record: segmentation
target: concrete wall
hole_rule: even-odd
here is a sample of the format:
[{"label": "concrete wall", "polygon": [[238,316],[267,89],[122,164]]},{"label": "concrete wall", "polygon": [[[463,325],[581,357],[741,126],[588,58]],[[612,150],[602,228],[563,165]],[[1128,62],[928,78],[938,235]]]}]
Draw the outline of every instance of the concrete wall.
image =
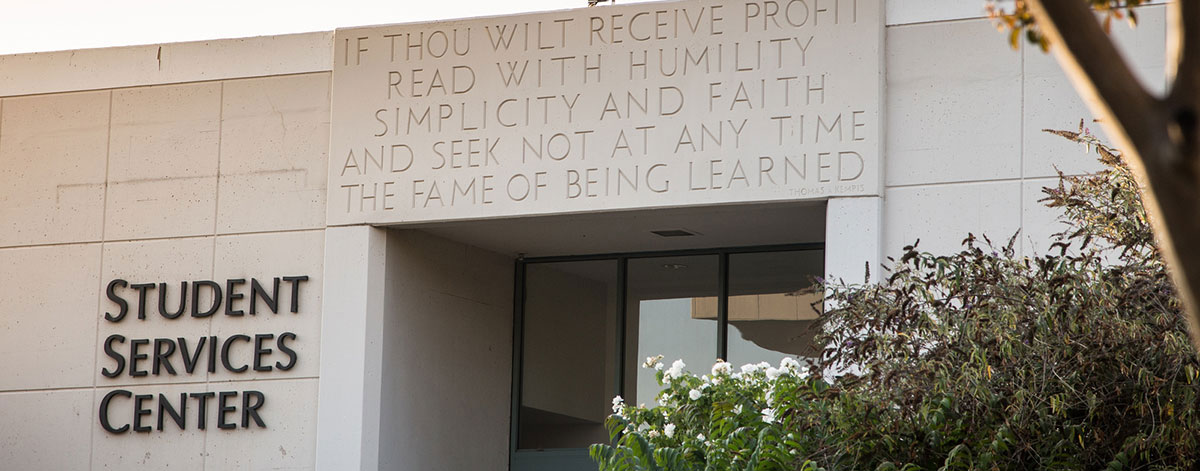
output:
[{"label": "concrete wall", "polygon": [[[313,468],[320,340],[329,72],[198,82],[196,74],[187,75],[192,83],[11,96],[24,91],[48,92],[64,77],[35,73],[44,57],[8,56],[0,59],[6,72],[0,81],[0,461],[5,469],[250,469],[282,466],[294,469]],[[115,363],[103,352],[103,341],[114,332],[129,338],[185,338],[192,342],[209,335],[295,332],[296,367],[287,371],[106,377],[99,373]],[[168,320],[157,314],[156,305],[142,321],[132,314],[117,324],[101,318],[118,308],[104,294],[111,279],[169,283],[176,291],[181,281],[309,275],[301,287],[298,312]],[[188,429],[180,431],[168,418],[165,432],[115,434],[106,433],[98,423],[98,404],[113,389],[178,398],[178,393],[255,389],[266,395],[261,414],[268,428],[218,430],[214,402],[208,409],[206,430],[197,430],[194,404],[189,410]],[[83,88],[84,78],[97,77],[93,85],[131,85],[126,79],[104,82],[104,72],[72,74],[76,82],[64,88]],[[110,411],[113,421],[128,422],[134,410],[130,400],[116,401]],[[121,66],[102,60],[121,51],[93,52],[96,68]],[[249,357],[249,347],[238,346],[233,353],[240,359]]]},{"label": "concrete wall", "polygon": [[448,471],[506,469],[508,459],[512,342],[512,303],[514,263],[512,259],[417,231],[393,231],[388,236],[383,355],[379,468],[390,470]]},{"label": "concrete wall", "polygon": [[[1048,236],[1062,229],[1055,219],[1057,212],[1040,206],[1041,188],[1056,184],[1056,168],[1070,175],[1098,169],[1094,155],[1086,155],[1082,147],[1040,131],[1045,128],[1075,130],[1081,118],[1094,133],[1103,134],[1052,57],[1030,46],[1014,52],[987,19],[923,22],[920,18],[937,19],[932,6],[938,2],[893,0],[889,5],[889,15],[902,4],[912,23],[888,27],[886,41],[886,128],[885,192],[882,207],[884,256],[895,256],[903,246],[920,239],[920,249],[936,252],[955,251],[968,232],[985,234],[1002,244],[1019,229],[1018,253],[1031,254],[1049,248]],[[1165,37],[1165,5],[1141,7],[1139,28],[1132,30],[1125,24],[1114,25],[1113,34],[1145,84],[1152,90],[1164,89]]]},{"label": "concrete wall", "polygon": [[[0,57],[0,372],[0,467],[11,469],[149,469],[314,468],[317,447],[318,382],[331,370],[322,370],[322,330],[349,325],[343,313],[323,319],[324,276],[343,276],[345,266],[327,272],[328,236],[325,220],[331,50],[331,33]],[[1055,168],[1074,174],[1097,168],[1094,159],[1075,145],[1040,132],[1041,128],[1072,128],[1091,117],[1051,58],[1036,50],[1012,51],[973,1],[891,0],[887,1],[884,190],[882,197],[830,203],[827,269],[859,278],[863,261],[894,254],[920,237],[923,250],[954,251],[968,231],[1002,240],[1021,228],[1018,249],[1027,255],[1048,247],[1047,236],[1056,231],[1055,212],[1037,205],[1041,187],[1055,183]],[[364,453],[358,442],[375,444],[363,466],[410,470],[504,469],[507,458],[512,319],[512,259],[412,230],[387,235],[385,293],[364,293],[385,298],[377,359],[364,348],[336,353],[374,369],[375,392],[359,387],[357,457]],[[151,282],[283,276],[309,274],[299,313],[262,316],[103,321],[102,315],[115,309],[104,289],[112,278]],[[284,372],[106,378],[99,371],[112,364],[101,345],[111,332],[139,338],[220,336],[296,331],[297,368]],[[256,389],[267,394],[267,429],[171,431],[114,435],[101,429],[96,418],[100,398],[114,388],[142,394]],[[1164,89],[1165,6],[1143,7],[1138,30],[1117,24],[1114,32],[1142,78],[1154,90]],[[334,411],[344,398],[322,389],[321,410]],[[363,346],[361,335],[341,337],[338,346]],[[127,404],[114,407],[113,417],[132,414]],[[341,470],[336,454],[327,468]]]}]

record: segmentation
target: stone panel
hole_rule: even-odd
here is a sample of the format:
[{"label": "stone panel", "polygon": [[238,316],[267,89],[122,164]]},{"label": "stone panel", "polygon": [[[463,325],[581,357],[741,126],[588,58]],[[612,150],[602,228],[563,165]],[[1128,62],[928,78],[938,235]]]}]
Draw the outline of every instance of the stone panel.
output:
[{"label": "stone panel", "polygon": [[[1074,88],[1052,55],[1045,54],[1035,48],[1026,48],[1023,53],[1025,57],[1023,147],[1024,176],[1028,178],[1054,176],[1057,169],[1069,174],[1076,174],[1098,170],[1101,166],[1094,157],[1081,153],[1080,147],[1060,137],[1044,133],[1042,129],[1056,129],[1077,130],[1081,118],[1092,133],[1107,141],[1106,135]],[[1112,31],[1118,46],[1143,84],[1152,92],[1161,93],[1165,90],[1165,72],[1166,5],[1139,8],[1139,25],[1134,29],[1123,23],[1113,23]]]},{"label": "stone panel", "polygon": [[[97,339],[96,354],[99,358],[94,375],[98,386],[104,388],[126,385],[158,384],[173,382],[202,382],[208,378],[208,340],[202,351],[192,374],[187,373],[182,362],[183,352],[178,349],[168,358],[177,374],[171,375],[161,364],[158,375],[153,374],[153,344],[137,347],[139,354],[148,353],[151,357],[138,362],[138,370],[148,370],[148,375],[132,377],[129,362],[133,348],[132,339],[185,339],[190,353],[194,355],[201,339],[210,335],[210,325],[214,317],[219,318],[222,313],[200,318],[191,317],[190,309],[194,302],[193,281],[211,280],[213,261],[213,239],[209,237],[193,238],[115,243],[107,243],[104,248],[103,275],[100,281],[100,306],[94,315],[103,316],[107,313],[119,316],[119,305],[106,297],[106,286],[114,279],[126,280],[131,286],[117,289],[115,293],[129,303],[129,312],[117,323],[100,318]],[[140,320],[137,307],[139,295],[131,285],[141,283],[167,283],[166,308],[168,312],[179,310],[181,285],[184,281],[189,282],[184,313],[175,319],[167,319],[159,313],[160,285],[147,292],[145,318]],[[125,370],[115,378],[104,377],[103,369],[118,369],[117,361],[103,352],[107,339],[112,334],[123,335],[125,343],[113,342],[112,347],[126,359]],[[201,289],[201,313],[212,303],[211,290]],[[163,345],[164,352],[169,348]]]},{"label": "stone panel", "polygon": [[895,257],[903,253],[901,248],[920,240],[919,250],[936,253],[952,253],[960,250],[962,240],[972,233],[981,239],[984,234],[998,245],[1003,245],[1019,229],[1021,222],[1021,187],[1019,181],[1006,181],[895,188],[888,189],[884,205],[884,255]]},{"label": "stone panel", "polygon": [[104,188],[108,138],[109,92],[92,92],[10,98],[4,99],[0,104],[0,179],[5,184],[0,187],[0,246],[95,241],[100,240],[104,214]]},{"label": "stone panel", "polygon": [[247,77],[289,74],[329,70],[332,63],[332,32],[312,32],[307,33],[92,49],[43,52],[0,56],[0,92],[0,96],[27,95],[77,90],[103,89]]},{"label": "stone panel", "polygon": [[77,470],[88,469],[89,461],[91,428],[95,422],[95,416],[91,410],[93,399],[91,389],[75,390],[0,393],[0,454],[0,462],[3,469],[20,470]]},{"label": "stone panel", "polygon": [[[131,397],[113,396],[106,411],[110,425],[117,429],[130,426],[123,434],[106,432],[98,422],[100,404],[111,389],[103,388],[94,392],[95,417],[92,421],[92,470],[204,470],[204,442],[206,431],[216,427],[217,406],[215,399],[209,399],[205,407],[205,430],[199,429],[199,404],[202,399],[190,397],[192,393],[201,394],[206,393],[206,385],[202,383],[188,384],[126,387]],[[181,429],[164,410],[162,431],[158,429],[158,406],[161,394],[172,407],[186,409],[180,412],[185,421],[185,429]],[[152,412],[141,417],[141,425],[151,427],[150,431],[134,432],[135,401],[137,395],[151,395],[150,400],[142,400],[143,408]],[[181,406],[181,394],[190,394],[184,401],[185,405]]]},{"label": "stone panel", "polygon": [[216,199],[221,84],[217,83],[193,84],[146,87],[114,91],[109,176],[110,187],[107,203],[106,240],[213,234]]},{"label": "stone panel", "polygon": [[229,415],[230,420],[236,418],[239,429],[223,430],[214,427],[207,430],[205,454],[205,469],[211,470],[256,469],[278,469],[301,470],[313,469],[315,465],[317,411],[316,407],[318,379],[297,379],[293,380],[240,382],[231,384],[213,383],[209,385],[210,392],[237,391],[239,402],[244,392],[249,390],[261,392],[266,399],[258,410],[266,428],[260,428],[250,419],[249,428],[241,428],[241,401],[236,412]]},{"label": "stone panel", "polygon": [[224,233],[319,228],[325,225],[326,156],[329,144],[329,73],[312,74],[231,81],[224,84],[219,197],[217,232]]},{"label": "stone panel", "polygon": [[28,390],[35,389],[92,386],[95,361],[96,308],[100,268],[100,244],[25,248],[0,249],[0,304],[0,378],[0,390]]},{"label": "stone panel", "polygon": [[[915,23],[923,23],[970,18],[978,18],[986,16],[985,1],[961,0],[887,0],[886,5],[887,25],[897,25]],[[1000,0],[1000,4],[1010,4],[1011,1]]]},{"label": "stone panel", "polygon": [[[289,363],[288,356],[277,347],[279,336],[286,332],[294,333],[296,338],[284,344],[297,354],[296,364],[287,370],[253,371],[253,345],[248,342],[240,342],[231,348],[231,356],[242,362],[252,363],[245,373],[232,373],[221,369],[210,377],[211,381],[316,377],[319,372],[324,231],[310,231],[217,237],[214,280],[243,279],[247,282],[234,290],[245,297],[235,302],[232,307],[245,313],[240,316],[217,315],[212,324],[212,334],[223,339],[235,334],[243,334],[252,338],[257,334],[272,334],[273,338],[262,340],[262,345],[272,350],[261,357],[263,367]],[[292,283],[282,280],[276,299],[278,313],[270,313],[266,301],[257,302],[258,314],[249,314],[251,297],[251,278],[256,278],[269,293],[273,291],[273,278],[286,276],[309,276],[307,281]],[[292,290],[297,284],[300,288],[296,313],[290,312]]]},{"label": "stone panel", "polygon": [[1019,53],[1011,50],[986,19],[959,22],[926,24],[889,28],[887,42],[887,146],[886,181],[888,185],[907,185],[924,183],[983,180],[1019,177],[1020,171],[1021,82]]}]

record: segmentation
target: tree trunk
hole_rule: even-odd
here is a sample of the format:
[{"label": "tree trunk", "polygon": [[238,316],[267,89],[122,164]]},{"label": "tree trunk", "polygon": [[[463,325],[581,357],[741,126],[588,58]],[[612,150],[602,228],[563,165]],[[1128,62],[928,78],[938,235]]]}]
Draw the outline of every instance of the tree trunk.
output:
[{"label": "tree trunk", "polygon": [[1084,0],[1031,0],[1030,5],[1038,25],[1050,40],[1058,60],[1080,94],[1120,149],[1142,187],[1142,198],[1158,243],[1183,303],[1193,343],[1200,349],[1200,227],[1200,2],[1193,0],[1177,0],[1168,6],[1171,10],[1168,28],[1168,75],[1173,79],[1168,96],[1154,97],[1142,87]]}]

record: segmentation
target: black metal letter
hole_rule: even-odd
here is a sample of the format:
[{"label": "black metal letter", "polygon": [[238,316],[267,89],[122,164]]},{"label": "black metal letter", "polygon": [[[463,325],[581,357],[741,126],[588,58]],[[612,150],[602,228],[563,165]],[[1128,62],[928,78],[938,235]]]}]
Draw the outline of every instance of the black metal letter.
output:
[{"label": "black metal letter", "polygon": [[[222,290],[220,285],[212,281],[207,280],[193,281],[192,296],[193,300],[191,312],[191,317],[209,317],[218,311],[221,306],[222,300]],[[205,285],[213,291],[213,304],[209,309],[203,312],[199,311],[200,293],[200,288]]]},{"label": "black metal letter", "polygon": [[263,347],[263,341],[273,339],[275,334],[256,334],[254,337],[254,348],[253,369],[256,371],[261,371],[265,372],[273,370],[270,365],[262,365],[262,356],[271,354],[273,350],[272,349]]},{"label": "black metal letter", "polygon": [[300,282],[308,281],[309,277],[307,276],[286,276],[282,278],[291,284],[291,299],[290,312],[294,313],[298,313],[298,302]]},{"label": "black metal letter", "polygon": [[251,304],[249,314],[254,315],[257,313],[257,302],[259,298],[265,302],[272,313],[277,313],[278,309],[277,302],[280,285],[280,278],[275,277],[273,281],[273,287],[272,294],[268,296],[265,289],[256,279],[251,278]]},{"label": "black metal letter", "polygon": [[[152,374],[158,376],[160,371],[160,365],[168,374],[173,375],[177,374],[170,361],[170,356],[174,354],[176,350],[176,346],[173,340],[164,338],[158,338],[154,340],[154,360],[152,366]],[[165,352],[163,348],[164,345],[168,347]]]},{"label": "black metal letter", "polygon": [[139,360],[145,359],[149,359],[149,354],[138,353],[140,345],[148,345],[151,341],[148,339],[132,339],[130,342],[130,349],[131,353],[129,357],[129,368],[130,376],[136,377],[147,376],[148,372],[144,370],[139,370],[137,364]]},{"label": "black metal letter", "polygon": [[173,420],[181,430],[186,430],[186,413],[187,393],[180,393],[180,406],[178,411],[170,404],[165,395],[160,393],[158,400],[157,430],[162,431],[164,427],[164,419],[165,415],[169,414]]},{"label": "black metal letter", "polygon": [[129,286],[138,291],[138,319],[145,320],[147,291],[155,288],[157,286],[153,283],[146,283],[142,284],[134,284]]},{"label": "black metal letter", "polygon": [[106,290],[107,298],[117,304],[120,308],[119,313],[115,316],[107,312],[104,315],[105,319],[111,322],[119,322],[124,318],[128,311],[128,303],[115,292],[116,286],[125,287],[129,285],[124,279],[113,279],[108,285]]},{"label": "black metal letter", "polygon": [[237,310],[233,309],[234,301],[244,297],[244,293],[236,293],[235,290],[239,285],[245,284],[246,279],[228,279],[226,283],[226,297],[225,314],[228,316],[243,316],[245,312],[242,310]]},{"label": "black metal letter", "polygon": [[168,319],[175,319],[179,317],[185,312],[187,296],[187,281],[183,281],[181,284],[179,305],[177,310],[173,312],[166,311],[166,300],[168,291],[166,283],[159,283],[159,294],[158,303],[160,315]]},{"label": "black metal letter", "polygon": [[276,368],[280,370],[289,370],[294,367],[297,361],[297,353],[285,344],[283,340],[295,340],[297,336],[295,333],[289,332],[284,332],[277,338],[277,345],[280,351],[284,353],[289,359],[289,361],[286,366],[276,361]]},{"label": "black metal letter", "polygon": [[130,427],[128,423],[118,428],[113,428],[109,420],[108,411],[110,402],[115,396],[132,397],[131,391],[118,389],[111,391],[105,395],[100,404],[99,411],[99,420],[103,428],[110,433],[118,434],[127,432]]},{"label": "black metal letter", "polygon": [[227,414],[236,410],[237,406],[233,405],[226,406],[226,402],[227,398],[236,398],[238,393],[235,391],[224,391],[219,393],[218,400],[218,428],[223,429],[233,429],[237,427],[236,423],[231,423],[226,421]]},{"label": "black metal letter", "polygon": [[120,343],[125,343],[125,337],[118,334],[111,334],[105,341],[104,346],[104,350],[107,355],[115,360],[117,364],[115,370],[110,370],[107,368],[102,368],[102,373],[105,377],[114,378],[118,376],[124,371],[125,365],[125,358],[112,347],[113,340],[115,340]]},{"label": "black metal letter", "polygon": [[133,431],[142,433],[151,431],[152,427],[148,425],[142,426],[142,416],[153,414],[153,409],[143,408],[143,402],[146,400],[151,400],[155,397],[152,395],[136,395],[134,398],[134,414]]},{"label": "black metal letter", "polygon": [[[265,395],[259,391],[250,390],[243,392],[243,398],[241,428],[248,428],[249,424],[249,420],[251,417],[259,428],[266,428],[265,424],[258,413],[258,409],[265,404]],[[249,402],[252,396],[256,399],[253,405]]]},{"label": "black metal letter", "polygon": [[190,393],[189,396],[197,400],[198,404],[198,429],[202,430],[206,430],[207,404],[216,394],[212,392],[204,392],[202,393]]},{"label": "black metal letter", "polygon": [[243,340],[249,343],[251,339],[249,336],[241,334],[236,334],[227,338],[224,342],[221,349],[221,361],[223,366],[230,372],[239,373],[246,371],[248,369],[248,365],[244,365],[239,368],[235,368],[231,365],[229,357],[229,350],[234,340]]}]

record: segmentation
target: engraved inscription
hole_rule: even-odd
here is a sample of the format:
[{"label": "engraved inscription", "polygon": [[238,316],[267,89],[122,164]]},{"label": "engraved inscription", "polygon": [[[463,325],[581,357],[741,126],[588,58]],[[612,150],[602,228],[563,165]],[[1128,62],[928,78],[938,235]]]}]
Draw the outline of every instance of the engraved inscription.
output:
[{"label": "engraved inscription", "polygon": [[397,223],[602,210],[805,199],[877,194],[880,186],[882,0],[778,0],[733,2],[705,0],[604,7],[542,14],[339,30],[336,38],[329,196],[329,223]]}]

